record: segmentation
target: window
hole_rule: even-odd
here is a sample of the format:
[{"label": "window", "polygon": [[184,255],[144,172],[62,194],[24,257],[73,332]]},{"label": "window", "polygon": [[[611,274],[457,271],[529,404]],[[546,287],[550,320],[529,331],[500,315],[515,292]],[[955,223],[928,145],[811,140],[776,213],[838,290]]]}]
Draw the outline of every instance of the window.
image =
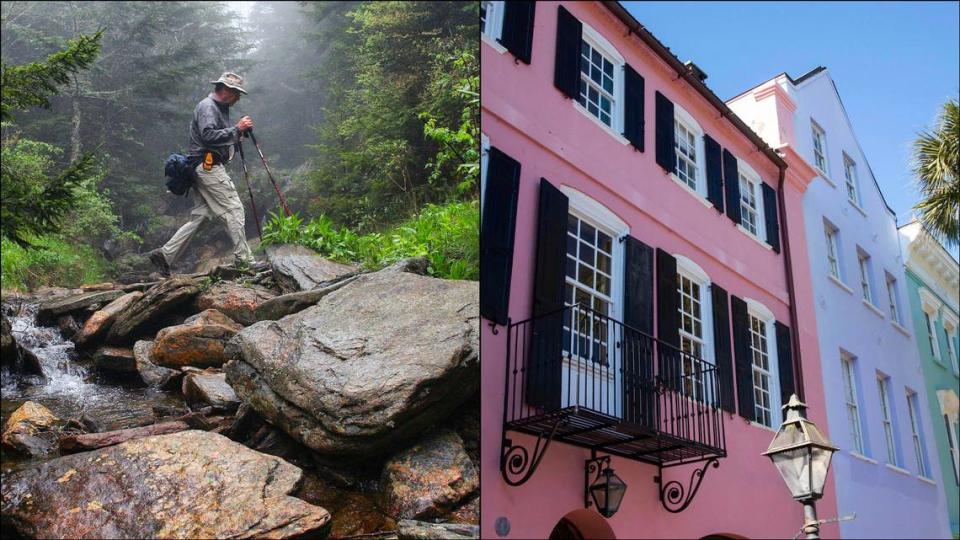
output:
[{"label": "window", "polygon": [[947,414],[944,414],[943,417],[945,424],[948,441],[949,449],[952,459],[952,463],[955,476],[955,480],[958,485],[960,485],[960,450],[958,450],[957,431],[956,423],[951,423]]},{"label": "window", "polygon": [[870,283],[869,261],[870,257],[858,250],[858,258],[860,277],[860,281],[863,300],[869,303],[872,303],[872,299]]},{"label": "window", "polygon": [[911,426],[913,443],[918,473],[920,476],[927,477],[925,462],[920,433],[919,419],[917,415],[916,393],[907,391],[907,402]]},{"label": "window", "polygon": [[581,44],[581,58],[580,63],[581,69],[580,92],[578,102],[607,126],[613,127],[614,109],[616,102],[614,95],[614,64],[597,49],[584,39]]},{"label": "window", "polygon": [[855,360],[851,357],[847,356],[842,356],[841,361],[842,375],[847,413],[849,433],[853,447],[853,450],[860,454],[864,454],[864,450],[861,432],[858,403],[856,392],[856,387],[853,364]]},{"label": "window", "polygon": [[679,294],[680,325],[679,330],[682,356],[680,377],[683,377],[683,391],[685,395],[698,399],[711,399],[705,393],[702,371],[706,366],[702,362],[711,363],[712,353],[709,340],[711,336],[706,329],[711,329],[709,294],[709,279],[700,267],[684,257],[678,256],[677,286]]},{"label": "window", "polygon": [[928,343],[931,349],[931,352],[934,358],[938,360],[940,359],[939,348],[935,330],[935,325],[930,313],[926,311],[924,311],[925,320],[928,337]]},{"label": "window", "polygon": [[829,266],[829,274],[838,279],[840,278],[838,257],[837,238],[837,230],[825,222],[825,235],[827,251],[827,255]]},{"label": "window", "polygon": [[504,1],[481,0],[480,5],[480,24],[481,32],[495,40],[501,38],[502,29],[504,6]]},{"label": "window", "polygon": [[950,358],[953,369],[955,373],[960,373],[960,360],[957,356],[957,351],[955,346],[956,336],[956,327],[957,321],[952,318],[953,317],[948,318],[949,313],[948,311],[944,318],[944,331],[946,339],[946,346],[948,357]]},{"label": "window", "polygon": [[888,463],[895,466],[898,464],[897,460],[894,433],[890,410],[888,385],[889,377],[878,377],[877,381],[880,400],[882,418],[887,450],[887,457]]},{"label": "window", "polygon": [[575,213],[569,213],[568,218],[565,298],[566,305],[579,304],[583,310],[576,310],[577,321],[573,322],[575,328],[571,328],[570,312],[564,312],[564,350],[573,355],[606,365],[608,358],[608,322],[604,317],[611,317],[613,270],[613,244],[612,235]]},{"label": "window", "polygon": [[844,169],[844,173],[848,200],[859,207],[859,200],[857,190],[856,164],[844,153],[843,155]]},{"label": "window", "polygon": [[751,313],[749,317],[751,342],[755,413],[756,421],[771,428],[773,424],[773,417],[772,412],[775,410],[771,402],[772,385],[771,366],[767,334],[767,323]]},{"label": "window", "polygon": [[758,225],[759,219],[758,206],[757,202],[758,198],[759,185],[741,172],[739,175],[741,199],[741,225],[753,235],[758,236]]},{"label": "window", "polygon": [[890,318],[891,316],[891,321],[899,323],[899,319],[897,305],[896,279],[888,275],[887,276],[886,283],[887,287]]},{"label": "window", "polygon": [[696,192],[698,185],[698,162],[696,136],[686,125],[675,119],[675,137],[677,168],[677,176],[687,185]]},{"label": "window", "polygon": [[811,121],[812,127],[814,162],[815,167],[823,174],[827,176],[827,166],[826,153],[825,134],[822,128],[821,128],[813,121]]}]

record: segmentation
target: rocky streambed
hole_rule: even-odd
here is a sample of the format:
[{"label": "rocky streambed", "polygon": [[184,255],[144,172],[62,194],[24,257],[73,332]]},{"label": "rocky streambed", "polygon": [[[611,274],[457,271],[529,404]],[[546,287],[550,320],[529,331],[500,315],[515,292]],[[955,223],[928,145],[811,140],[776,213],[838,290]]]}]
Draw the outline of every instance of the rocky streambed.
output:
[{"label": "rocky streambed", "polygon": [[226,268],[143,283],[103,284],[78,290],[47,289],[28,295],[4,293],[2,349],[2,519],[5,535],[53,538],[151,537],[470,538],[478,535],[479,507],[478,440],[479,436],[478,291],[474,282],[438,280],[424,275],[425,261],[412,259],[372,274],[328,261],[299,246],[268,247],[269,263],[243,277]]}]

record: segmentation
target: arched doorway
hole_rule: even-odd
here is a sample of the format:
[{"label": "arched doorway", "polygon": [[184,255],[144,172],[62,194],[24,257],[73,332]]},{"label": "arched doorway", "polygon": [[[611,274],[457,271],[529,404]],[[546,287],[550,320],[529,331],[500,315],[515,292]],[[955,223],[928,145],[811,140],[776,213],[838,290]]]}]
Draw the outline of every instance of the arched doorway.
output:
[{"label": "arched doorway", "polygon": [[578,509],[568,513],[561,518],[550,533],[549,540],[583,540],[616,539],[616,536],[606,519],[596,512],[585,509]]}]

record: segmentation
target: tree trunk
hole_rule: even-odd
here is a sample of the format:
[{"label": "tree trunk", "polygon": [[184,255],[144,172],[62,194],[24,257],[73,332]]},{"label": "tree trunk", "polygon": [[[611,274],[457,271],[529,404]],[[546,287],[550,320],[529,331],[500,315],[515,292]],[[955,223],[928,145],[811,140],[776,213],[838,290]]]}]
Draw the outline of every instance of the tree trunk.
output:
[{"label": "tree trunk", "polygon": [[190,429],[190,425],[184,421],[170,421],[140,427],[124,429],[100,433],[93,433],[63,437],[59,442],[60,453],[71,453],[95,449],[122,443],[132,439],[155,435],[174,433]]},{"label": "tree trunk", "polygon": [[80,136],[81,117],[80,102],[80,89],[76,76],[74,76],[74,92],[72,98],[73,113],[72,118],[71,147],[70,162],[75,162],[80,156],[81,147]]}]

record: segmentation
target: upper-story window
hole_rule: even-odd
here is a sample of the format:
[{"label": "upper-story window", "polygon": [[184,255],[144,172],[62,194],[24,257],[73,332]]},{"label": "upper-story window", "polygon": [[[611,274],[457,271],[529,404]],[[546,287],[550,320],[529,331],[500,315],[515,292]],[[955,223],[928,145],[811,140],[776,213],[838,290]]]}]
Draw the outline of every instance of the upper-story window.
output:
[{"label": "upper-story window", "polygon": [[862,296],[863,300],[869,303],[872,303],[871,283],[870,276],[869,262],[870,256],[864,253],[858,249],[858,262],[860,277],[860,281]]},{"label": "upper-story window", "polygon": [[960,360],[957,355],[957,350],[955,345],[957,329],[957,320],[952,317],[944,316],[944,331],[946,339],[946,347],[948,356],[951,360],[952,365],[954,372],[960,374]]},{"label": "upper-story window", "polygon": [[706,197],[706,183],[702,169],[704,164],[703,137],[704,133],[698,122],[685,110],[677,104],[674,104],[674,139],[676,166],[675,171],[676,178],[686,187],[701,197]]},{"label": "upper-story window", "polygon": [[753,235],[758,236],[759,212],[760,205],[758,204],[759,194],[759,184],[741,169],[739,173],[740,190],[741,198],[741,225]]},{"label": "upper-story window", "polygon": [[883,425],[887,451],[887,462],[894,466],[898,465],[893,424],[889,399],[889,377],[882,376],[878,376],[877,382],[881,408],[881,417]]},{"label": "upper-story window", "polygon": [[917,394],[908,390],[907,395],[908,414],[910,418],[913,443],[917,468],[919,476],[927,477],[927,473],[923,446],[921,441],[920,424],[917,412]]},{"label": "upper-story window", "polygon": [[925,323],[929,345],[931,350],[931,353],[935,359],[940,359],[938,341],[936,335],[934,320],[930,312],[924,310]]},{"label": "upper-story window", "polygon": [[891,321],[899,324],[899,318],[897,298],[896,279],[887,274],[886,280],[886,284],[888,296],[889,310]]},{"label": "upper-story window", "polygon": [[683,353],[681,368],[684,385],[683,392],[687,395],[696,399],[708,399],[712,396],[705,395],[713,389],[705,388],[702,371],[705,367],[698,360],[712,363],[711,335],[709,330],[713,321],[707,320],[711,312],[709,296],[709,278],[699,266],[682,256],[677,256],[677,285],[679,296],[680,325],[679,329],[681,349]]},{"label": "upper-story window", "polygon": [[844,395],[847,412],[849,434],[854,451],[860,454],[864,454],[864,449],[860,423],[859,408],[854,369],[853,366],[854,358],[846,355],[842,355],[841,360],[842,378],[844,390]]},{"label": "upper-story window", "polygon": [[480,24],[481,32],[494,40],[501,38],[503,21],[504,5],[504,1],[488,0],[482,0],[480,3]]},{"label": "upper-story window", "polygon": [[848,200],[859,207],[860,204],[857,187],[857,179],[856,166],[855,162],[844,153],[843,156],[845,181]]},{"label": "upper-story window", "polygon": [[615,47],[606,38],[584,22],[582,29],[579,64],[580,72],[579,90],[577,101],[584,111],[619,136],[622,131],[623,115],[623,72],[625,61]]},{"label": "upper-story window", "polygon": [[752,375],[755,411],[755,421],[768,427],[772,427],[779,423],[780,397],[779,379],[777,369],[774,322],[774,316],[767,308],[751,300],[747,300],[750,342],[752,365]]},{"label": "upper-story window", "polygon": [[839,267],[837,238],[838,232],[833,226],[825,222],[824,227],[825,236],[829,269],[829,273],[835,278],[840,279],[840,272]]},{"label": "upper-story window", "polygon": [[814,165],[822,174],[827,175],[827,166],[826,151],[825,132],[815,121],[811,121],[813,143]]}]

